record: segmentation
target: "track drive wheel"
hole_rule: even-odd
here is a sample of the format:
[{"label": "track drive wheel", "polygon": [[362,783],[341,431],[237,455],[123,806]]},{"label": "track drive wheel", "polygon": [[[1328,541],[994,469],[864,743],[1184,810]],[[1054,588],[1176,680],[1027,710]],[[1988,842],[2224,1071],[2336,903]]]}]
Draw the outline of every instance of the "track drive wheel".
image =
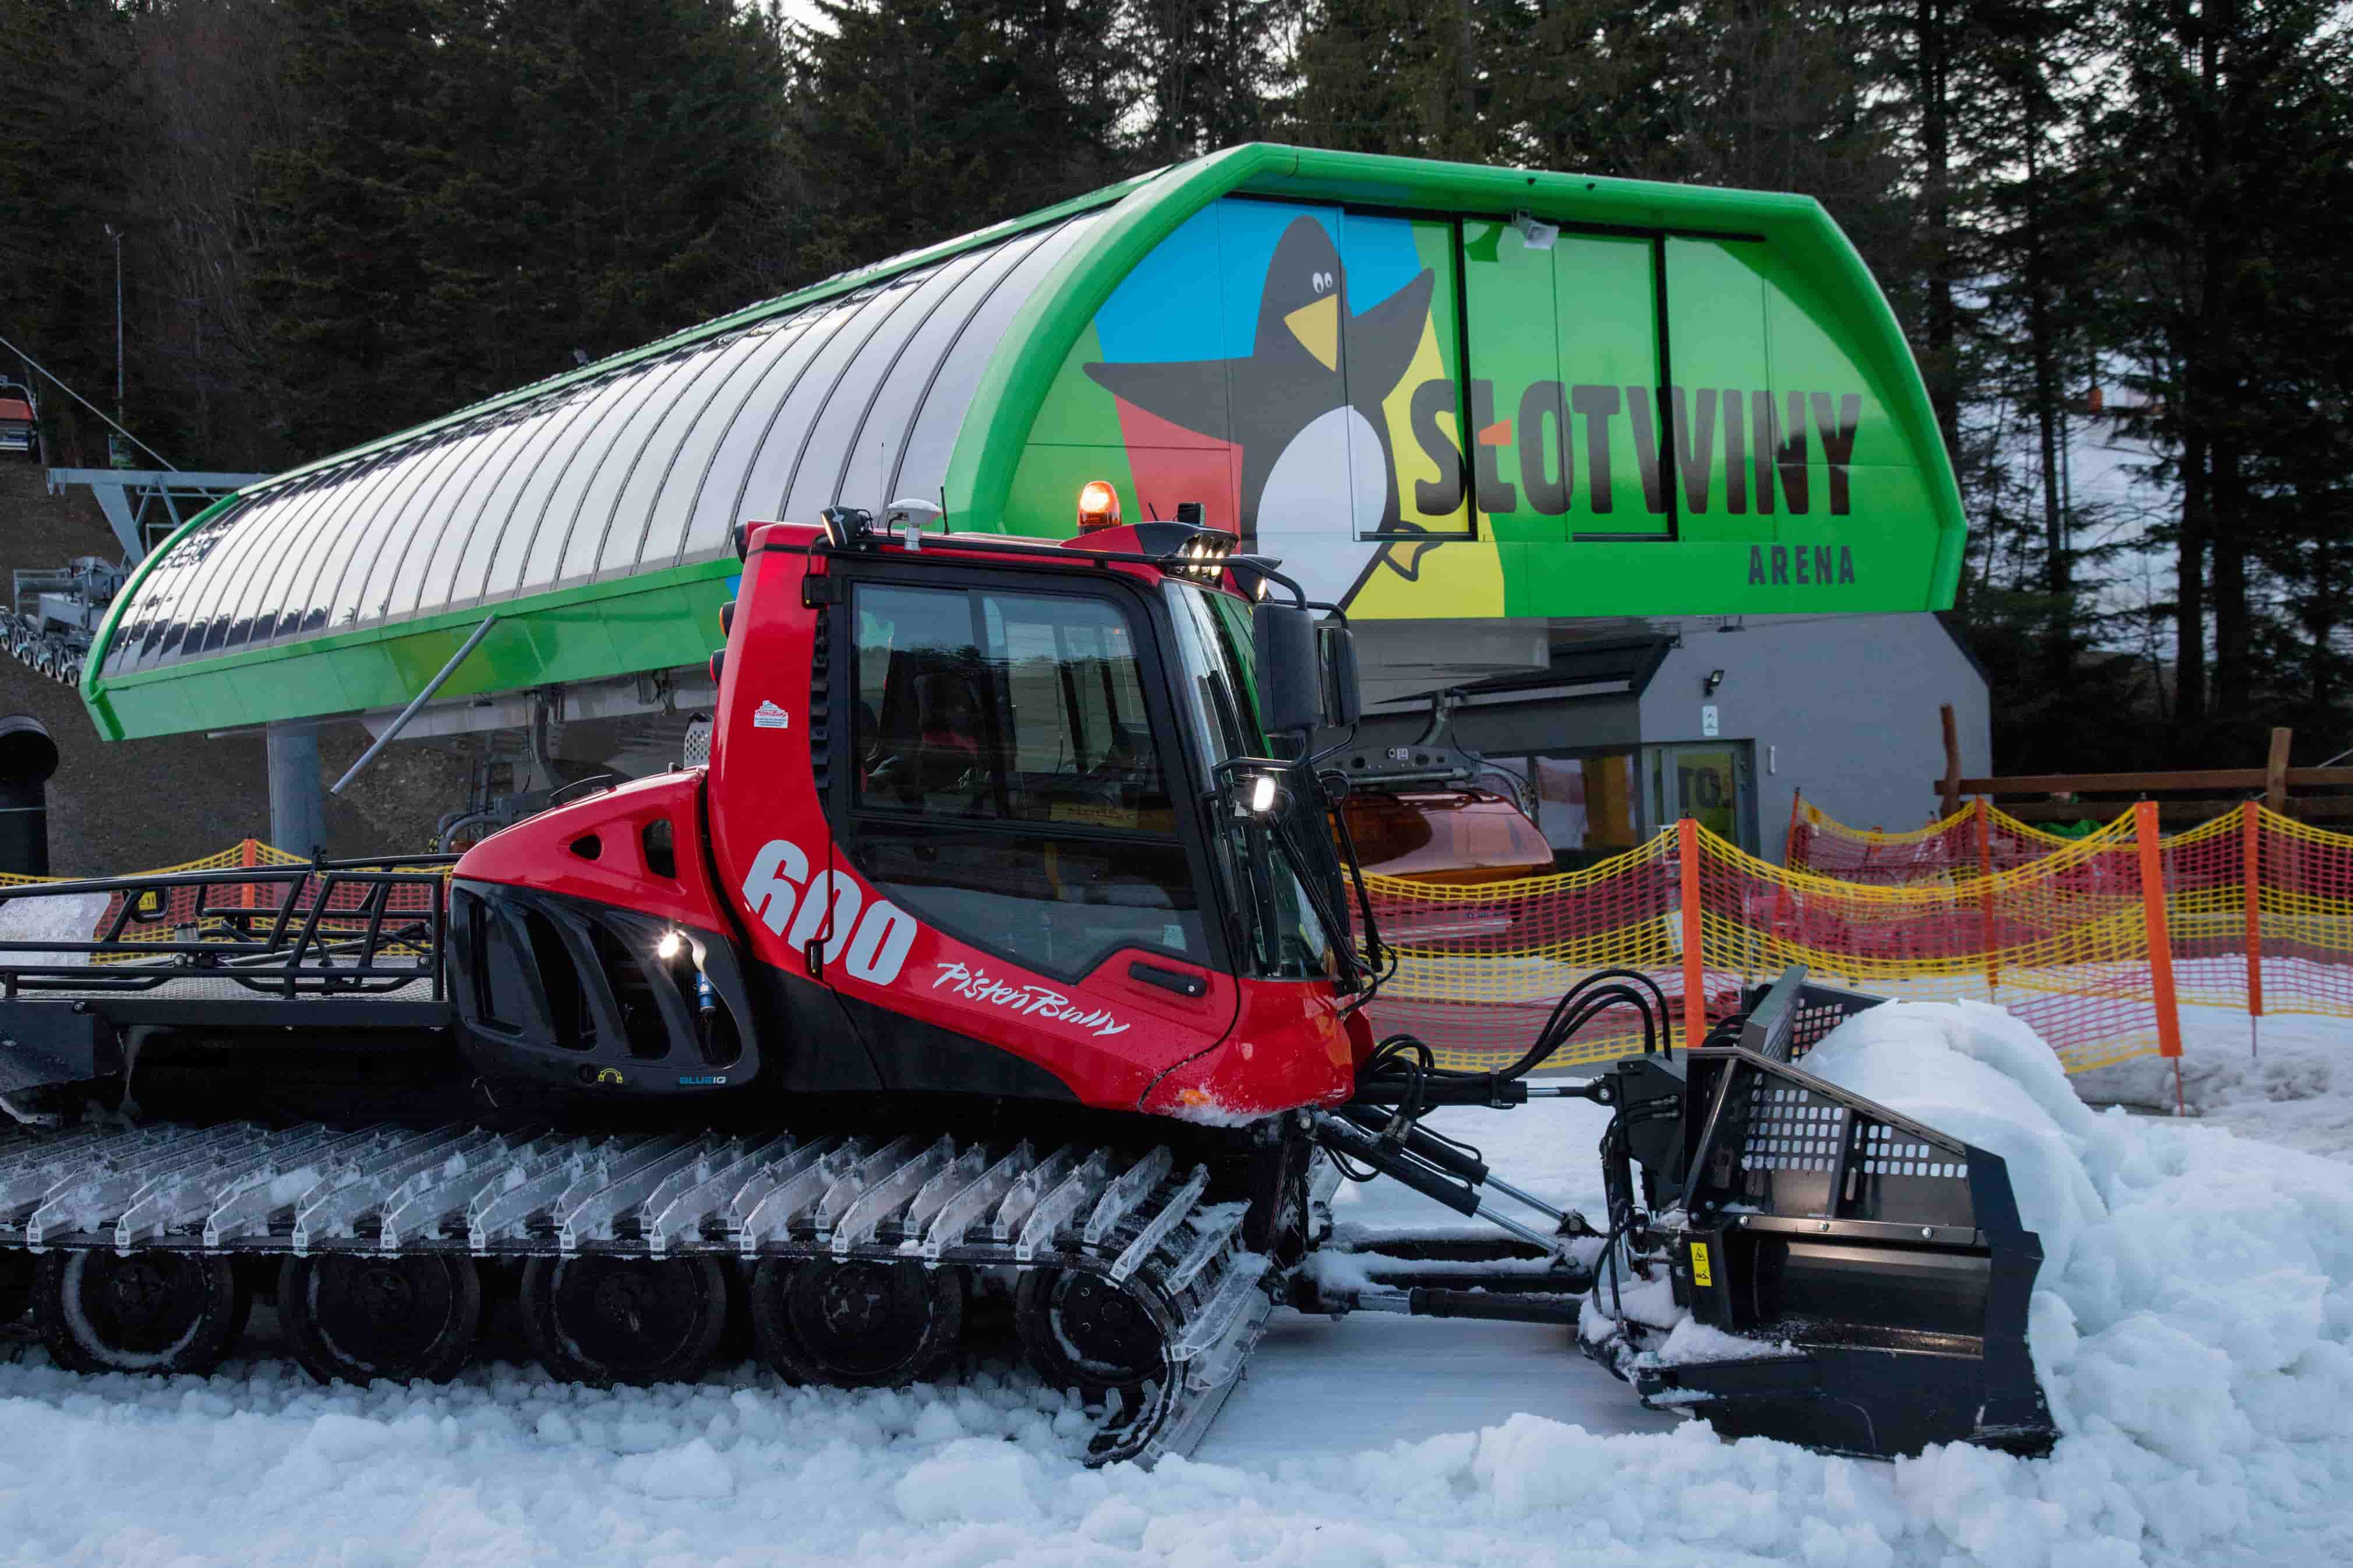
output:
[{"label": "track drive wheel", "polygon": [[696,1381],[708,1370],[724,1331],[729,1292],[721,1262],[707,1256],[649,1259],[604,1257],[538,1258],[526,1263],[519,1296],[524,1331],[540,1362],[552,1373],[565,1380],[604,1386]]},{"label": "track drive wheel", "polygon": [[1159,1329],[1141,1300],[1127,1286],[1114,1284],[1101,1275],[1078,1269],[1041,1268],[1021,1276],[1016,1297],[1016,1328],[1029,1363],[1050,1387],[1078,1388],[1092,1395],[1114,1389],[1130,1390],[1166,1375],[1166,1350]]},{"label": "track drive wheel", "polygon": [[916,1262],[792,1260],[773,1258],[762,1261],[754,1274],[750,1294],[754,1329],[762,1355],[779,1374],[795,1383],[846,1387],[902,1386],[935,1376],[956,1352],[962,1331],[964,1291],[961,1271],[951,1267],[928,1270]]},{"label": "track drive wheel", "polygon": [[478,1270],[471,1257],[435,1254],[398,1257],[331,1254],[320,1257],[287,1257],[278,1282],[278,1310],[297,1361],[322,1384],[341,1380],[362,1387],[375,1380],[445,1382],[466,1364],[481,1321],[482,1294]]},{"label": "track drive wheel", "polygon": [[203,1374],[216,1366],[242,1335],[251,1301],[227,1258],[173,1251],[142,1249],[122,1257],[108,1249],[47,1252],[38,1259],[33,1288],[34,1318],[57,1364],[79,1373],[125,1372]]}]

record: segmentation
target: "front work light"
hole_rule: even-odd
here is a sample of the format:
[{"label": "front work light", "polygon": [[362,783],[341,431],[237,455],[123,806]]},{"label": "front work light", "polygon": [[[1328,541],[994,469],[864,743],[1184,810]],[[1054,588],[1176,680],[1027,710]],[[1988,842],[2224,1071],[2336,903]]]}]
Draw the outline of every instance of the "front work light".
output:
[{"label": "front work light", "polygon": [[665,962],[676,959],[684,948],[685,942],[682,933],[674,929],[665,932],[659,941],[656,952],[657,957]]},{"label": "front work light", "polygon": [[1080,492],[1077,510],[1077,526],[1082,532],[1118,526],[1123,521],[1117,491],[1110,482],[1100,479],[1087,481]]},{"label": "front work light", "polygon": [[1261,773],[1252,780],[1249,800],[1249,808],[1252,813],[1262,816],[1273,810],[1278,798],[1278,786],[1273,774]]}]

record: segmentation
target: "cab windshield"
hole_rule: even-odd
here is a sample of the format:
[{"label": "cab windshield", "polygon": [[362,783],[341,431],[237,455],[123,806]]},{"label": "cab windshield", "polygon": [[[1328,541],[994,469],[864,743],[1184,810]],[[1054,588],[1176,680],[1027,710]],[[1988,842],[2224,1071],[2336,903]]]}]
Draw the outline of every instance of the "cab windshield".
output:
[{"label": "cab windshield", "polygon": [[[1176,661],[1192,743],[1206,777],[1220,778],[1219,767],[1238,758],[1267,758],[1271,751],[1259,723],[1249,608],[1230,595],[1173,580],[1164,584],[1176,630]],[[1278,838],[1279,825],[1262,818],[1236,819],[1219,802],[1213,814],[1214,853],[1245,924],[1241,947],[1253,972],[1264,977],[1299,979],[1335,975],[1335,945],[1299,881],[1294,857]],[[1299,797],[1290,815],[1309,811],[1320,822],[1322,811]]]}]

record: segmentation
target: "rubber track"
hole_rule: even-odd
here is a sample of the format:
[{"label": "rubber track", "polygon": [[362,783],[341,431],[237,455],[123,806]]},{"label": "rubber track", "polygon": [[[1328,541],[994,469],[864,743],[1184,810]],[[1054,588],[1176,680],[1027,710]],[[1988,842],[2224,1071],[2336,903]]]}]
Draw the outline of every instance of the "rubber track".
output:
[{"label": "rubber track", "polygon": [[1129,1163],[1102,1149],[982,1146],[951,1140],[670,1135],[600,1137],[379,1127],[347,1132],[315,1124],[271,1131],[253,1126],[84,1129],[0,1140],[0,1248],[171,1249],[228,1256],[461,1253],[490,1259],[592,1255],[649,1258],[687,1255],[905,1261],[985,1270],[1083,1269],[1125,1285],[1158,1328],[1167,1359],[1135,1408],[1115,1411],[1089,1452],[1092,1464],[1190,1452],[1232,1387],[1271,1309],[1264,1258],[1240,1247],[1240,1205],[1205,1205],[1206,1171],[1176,1169],[1166,1147]]}]

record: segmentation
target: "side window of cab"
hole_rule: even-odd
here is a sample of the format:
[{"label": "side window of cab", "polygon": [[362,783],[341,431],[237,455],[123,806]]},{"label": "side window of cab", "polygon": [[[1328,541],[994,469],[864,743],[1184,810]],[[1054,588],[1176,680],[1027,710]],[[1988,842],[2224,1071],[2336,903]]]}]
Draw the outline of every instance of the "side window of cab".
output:
[{"label": "side window of cab", "polygon": [[1149,722],[1135,611],[1104,595],[860,583],[852,595],[855,766],[851,782],[850,854],[860,871],[893,900],[940,930],[1054,977],[1075,981],[1122,948],[1142,948],[1203,963],[1208,955],[1188,859],[1176,833],[1170,772]]}]

